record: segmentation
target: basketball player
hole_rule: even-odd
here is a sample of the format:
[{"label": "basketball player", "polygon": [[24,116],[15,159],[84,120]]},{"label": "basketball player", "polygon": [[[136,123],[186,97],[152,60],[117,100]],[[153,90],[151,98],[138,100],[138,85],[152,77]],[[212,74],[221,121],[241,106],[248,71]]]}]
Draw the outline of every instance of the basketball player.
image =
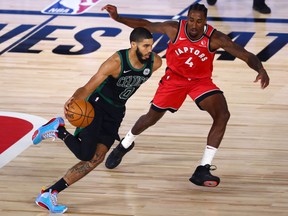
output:
[{"label": "basketball player", "polygon": [[222,48],[234,56],[246,62],[248,66],[257,72],[255,82],[260,80],[261,88],[266,88],[269,84],[269,78],[260,60],[254,55],[235,43],[226,35],[207,24],[207,9],[204,5],[196,3],[190,6],[188,14],[187,20],[159,22],[153,22],[143,19],[122,17],[117,12],[117,8],[112,5],[107,5],[102,8],[108,11],[111,18],[132,28],[141,26],[146,28],[152,32],[166,34],[170,39],[166,53],[167,68],[165,74],[160,81],[149,111],[138,119],[132,128],[125,137],[119,144],[110,154],[105,163],[106,167],[112,169],[118,166],[121,162],[123,156],[134,147],[134,141],[138,135],[161,119],[167,111],[176,112],[181,106],[187,96],[193,99],[199,108],[206,111],[212,117],[213,121],[208,137],[202,160],[192,176],[189,180],[196,185],[203,186],[214,187],[219,184],[220,178],[211,174],[209,170],[214,170],[215,166],[211,167],[211,163],[222,140],[230,115],[225,98],[222,91],[213,83],[212,79],[213,61],[216,50]]},{"label": "basketball player", "polygon": [[106,154],[116,139],[119,140],[118,130],[125,114],[125,104],[127,101],[144,82],[148,80],[152,73],[162,65],[162,60],[160,56],[152,52],[152,48],[153,40],[152,35],[147,29],[139,27],[134,29],[130,35],[130,40],[131,48],[118,51],[105,61],[100,67],[95,75],[84,86],[77,89],[71,98],[64,104],[64,113],[67,113],[68,105],[75,99],[87,99],[94,106],[95,116],[91,124],[85,128],[77,128],[74,136],[66,130],[64,120],[60,117],[54,118],[47,123],[36,130],[32,138],[34,144],[38,144],[43,140],[49,138],[60,138],[74,154],[81,161],[68,170],[65,176],[53,185],[46,189],[43,189],[36,199],[36,204],[48,209],[51,213],[63,213],[67,210],[66,206],[57,204],[57,194],[86,175],[101,163],[104,159]]}]

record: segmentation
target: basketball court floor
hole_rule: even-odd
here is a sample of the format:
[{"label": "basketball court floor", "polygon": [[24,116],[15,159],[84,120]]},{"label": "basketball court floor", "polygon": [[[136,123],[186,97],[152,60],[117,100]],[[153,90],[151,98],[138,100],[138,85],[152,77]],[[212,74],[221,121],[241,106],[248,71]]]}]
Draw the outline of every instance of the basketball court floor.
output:
[{"label": "basketball court floor", "polygon": [[[58,203],[68,205],[66,215],[75,216],[97,215],[102,216],[183,216],[198,215],[221,216],[255,216],[288,215],[288,96],[288,44],[288,1],[282,0],[265,2],[271,7],[272,13],[267,15],[261,14],[252,10],[252,0],[220,0],[213,6],[209,6],[206,1],[170,0],[101,0],[91,6],[94,1],[87,1],[86,5],[79,7],[79,1],[62,1],[62,7],[55,9],[54,0],[21,0],[5,1],[1,0],[0,7],[0,153],[0,216],[37,216],[54,215],[36,205],[34,201],[42,186],[48,186],[57,181],[78,161],[60,140],[47,140],[36,146],[32,145],[31,137],[35,129],[53,117],[63,116],[63,105],[76,89],[86,83],[97,71],[102,62],[116,51],[130,46],[129,41],[130,28],[114,21],[101,8],[107,4],[116,4],[121,15],[144,18],[154,22],[159,21],[185,19],[189,5],[195,2],[204,3],[208,9],[208,23],[231,37],[235,41],[259,57],[270,76],[270,84],[265,90],[261,89],[259,83],[253,83],[257,73],[252,70],[242,61],[234,58],[220,49],[215,56],[213,78],[215,83],[223,90],[229,106],[231,117],[222,143],[213,161],[218,168],[213,174],[221,177],[221,182],[217,188],[198,187],[188,181],[201,159],[212,120],[206,112],[200,111],[189,97],[179,111],[173,114],[168,113],[154,126],[145,131],[136,141],[136,146],[124,159],[121,165],[113,170],[107,170],[103,163],[83,179],[59,194]],[[127,103],[127,112],[119,132],[122,138],[141,115],[148,111],[150,101],[165,70],[165,53],[167,38],[161,35],[155,35],[154,51],[163,57],[163,66],[139,90]],[[67,129],[73,133],[74,128],[67,122]]]}]

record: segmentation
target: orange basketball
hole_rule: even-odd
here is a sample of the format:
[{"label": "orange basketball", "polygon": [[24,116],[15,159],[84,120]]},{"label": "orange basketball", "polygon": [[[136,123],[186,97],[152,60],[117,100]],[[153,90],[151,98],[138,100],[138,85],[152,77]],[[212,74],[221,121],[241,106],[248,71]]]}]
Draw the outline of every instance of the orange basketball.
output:
[{"label": "orange basketball", "polygon": [[73,100],[70,104],[67,111],[66,118],[73,126],[78,127],[83,127],[81,128],[88,126],[92,121],[94,117],[94,109],[92,105],[88,101],[82,100]]}]

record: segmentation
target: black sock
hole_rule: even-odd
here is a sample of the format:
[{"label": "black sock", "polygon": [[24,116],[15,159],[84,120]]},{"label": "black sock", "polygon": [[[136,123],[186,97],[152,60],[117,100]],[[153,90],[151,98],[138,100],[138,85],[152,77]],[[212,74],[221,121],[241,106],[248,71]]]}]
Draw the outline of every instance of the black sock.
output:
[{"label": "black sock", "polygon": [[71,135],[66,129],[64,126],[59,126],[58,129],[58,138],[64,141],[65,141],[66,138]]},{"label": "black sock", "polygon": [[50,188],[53,192],[54,191],[56,190],[58,193],[65,189],[69,186],[67,182],[62,178],[60,180],[50,187],[45,190],[44,192],[49,192]]}]

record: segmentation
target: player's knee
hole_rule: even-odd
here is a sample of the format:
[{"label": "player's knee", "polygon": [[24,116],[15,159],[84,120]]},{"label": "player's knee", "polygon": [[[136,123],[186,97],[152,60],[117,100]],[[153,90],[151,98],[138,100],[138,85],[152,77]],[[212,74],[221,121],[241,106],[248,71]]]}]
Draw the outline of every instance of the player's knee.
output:
[{"label": "player's knee", "polygon": [[77,158],[82,161],[89,161],[93,159],[94,155],[93,153],[83,153],[75,156],[77,157]]},{"label": "player's knee", "polygon": [[100,154],[99,156],[98,154],[96,158],[99,163],[99,164],[103,162],[105,158],[105,154]]},{"label": "player's knee", "polygon": [[214,121],[217,125],[221,125],[225,124],[225,126],[230,118],[230,112],[227,110],[222,110],[219,112],[215,113],[215,115],[211,115]]},{"label": "player's knee", "polygon": [[103,162],[105,158],[105,154],[103,153],[104,154],[99,154],[95,153],[94,157],[89,161],[93,167],[95,167],[102,163]]},{"label": "player's knee", "polygon": [[225,110],[227,111],[222,112],[220,116],[221,121],[227,123],[228,122],[230,118],[230,114],[229,110]]}]

